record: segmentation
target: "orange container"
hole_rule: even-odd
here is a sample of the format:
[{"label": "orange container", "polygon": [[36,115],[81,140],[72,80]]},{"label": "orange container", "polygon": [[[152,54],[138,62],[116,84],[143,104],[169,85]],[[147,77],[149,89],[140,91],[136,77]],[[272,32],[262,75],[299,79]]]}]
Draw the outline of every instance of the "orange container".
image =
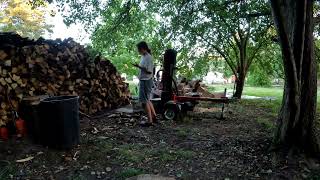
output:
[{"label": "orange container", "polygon": [[0,127],[0,138],[4,140],[5,141],[7,141],[9,137],[8,130],[6,127]]},{"label": "orange container", "polygon": [[20,118],[16,120],[16,126],[18,137],[21,137],[26,135],[26,130],[25,121],[22,119]]}]

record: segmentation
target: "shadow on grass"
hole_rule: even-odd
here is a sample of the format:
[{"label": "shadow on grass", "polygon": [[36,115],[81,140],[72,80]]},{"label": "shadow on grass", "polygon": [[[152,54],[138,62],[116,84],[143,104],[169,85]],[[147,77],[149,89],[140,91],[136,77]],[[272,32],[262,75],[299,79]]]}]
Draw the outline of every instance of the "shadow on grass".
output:
[{"label": "shadow on grass", "polygon": [[189,150],[181,149],[171,149],[166,147],[160,148],[153,148],[149,146],[147,146],[136,144],[126,144],[118,147],[117,156],[118,159],[127,162],[136,163],[140,163],[144,161],[146,159],[156,159],[160,162],[163,163],[167,163],[171,161],[182,160],[191,159],[194,155],[195,157],[195,152]]}]

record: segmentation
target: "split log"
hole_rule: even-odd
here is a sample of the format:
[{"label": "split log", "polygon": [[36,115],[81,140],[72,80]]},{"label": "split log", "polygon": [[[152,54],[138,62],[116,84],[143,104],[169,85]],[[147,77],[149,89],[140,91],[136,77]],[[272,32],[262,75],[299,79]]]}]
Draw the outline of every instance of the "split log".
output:
[{"label": "split log", "polygon": [[114,66],[110,61],[100,56],[91,57],[85,47],[77,43],[70,38],[62,41],[58,39],[56,40],[48,40],[40,39],[36,41],[30,40],[11,33],[0,33],[0,103],[1,107],[0,114],[0,126],[4,124],[10,120],[12,116],[12,109],[8,101],[8,95],[16,111],[22,98],[29,96],[46,95],[56,96],[61,95],[78,95],[80,98],[80,111],[86,114],[92,114],[105,109],[115,108],[129,103],[130,95],[128,84],[124,82]]}]

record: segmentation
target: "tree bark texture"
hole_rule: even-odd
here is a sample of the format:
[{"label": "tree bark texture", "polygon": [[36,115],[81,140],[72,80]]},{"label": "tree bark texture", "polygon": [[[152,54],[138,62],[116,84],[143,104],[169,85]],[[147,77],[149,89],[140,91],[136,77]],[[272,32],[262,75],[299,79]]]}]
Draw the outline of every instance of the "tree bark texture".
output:
[{"label": "tree bark texture", "polygon": [[236,81],[236,89],[234,94],[233,97],[240,99],[241,99],[242,94],[243,92],[245,81],[246,74],[245,72],[241,72],[239,73],[238,73]]},{"label": "tree bark texture", "polygon": [[282,50],[285,75],[285,80],[283,100],[281,109],[278,116],[277,127],[274,139],[274,147],[280,150],[288,151],[293,149],[297,149],[309,155],[315,155],[319,150],[319,144],[315,132],[316,108],[317,93],[316,62],[314,56],[313,23],[313,0],[270,0],[275,23],[278,33]]},{"label": "tree bark texture", "polygon": [[248,64],[247,50],[248,34],[244,37],[242,36],[240,30],[238,33],[240,37],[239,36],[238,42],[239,58],[237,70],[237,74],[234,75],[237,77],[236,84],[236,90],[233,97],[240,99],[242,95],[244,87],[246,75],[247,75],[248,67],[249,62]]}]

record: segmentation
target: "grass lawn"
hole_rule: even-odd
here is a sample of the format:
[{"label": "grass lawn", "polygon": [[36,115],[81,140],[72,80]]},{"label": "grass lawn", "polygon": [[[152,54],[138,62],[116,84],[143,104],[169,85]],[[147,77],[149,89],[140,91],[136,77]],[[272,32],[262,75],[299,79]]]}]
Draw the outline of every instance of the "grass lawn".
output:
[{"label": "grass lawn", "polygon": [[244,90],[244,95],[252,96],[265,97],[274,97],[280,100],[281,98],[282,100],[283,92],[283,88],[281,87],[249,87],[245,87]]},{"label": "grass lawn", "polygon": [[[253,96],[264,97],[275,97],[278,99],[282,99],[283,88],[281,87],[252,87],[246,86],[244,89],[243,95]],[[216,85],[208,85],[208,87],[209,91],[213,92],[217,92],[222,91],[226,88],[229,90],[231,90],[233,89],[233,85],[228,84],[224,85],[218,84],[214,84]],[[138,92],[137,84],[131,81],[128,81],[130,91],[134,97],[135,96],[139,93]]]},{"label": "grass lawn", "polygon": [[[245,86],[244,88],[243,95],[251,96],[264,97],[275,97],[277,101],[281,101],[282,100],[283,92],[283,87],[279,86],[280,87],[259,87]],[[231,85],[222,85],[216,84],[218,85],[210,85],[208,86],[208,90],[212,92],[216,92],[223,91],[225,87],[226,88],[229,90],[233,89],[233,86]],[[318,86],[317,100],[319,106],[320,104],[320,88]]]},{"label": "grass lawn", "polygon": [[[282,101],[283,91],[283,87],[279,86],[280,87],[259,87],[245,86],[244,88],[243,95],[251,96],[264,97],[272,97],[277,98],[271,104],[276,108],[280,107],[281,101]],[[215,84],[213,85],[208,85],[208,90],[211,92],[222,92],[226,87],[229,91],[234,89],[233,88],[233,84]],[[136,96],[138,92],[137,84],[133,82],[128,82],[129,84],[130,91],[134,97],[135,96]],[[318,106],[318,110],[320,110],[320,88],[318,88],[317,100]]]},{"label": "grass lawn", "polygon": [[[264,97],[274,97],[277,99],[282,99],[283,91],[283,87],[259,87],[245,86],[244,88],[243,95],[251,96]],[[212,92],[217,92],[222,91],[226,88],[229,90],[233,90],[233,85],[225,84],[227,85],[214,84],[216,85],[208,85],[208,90]]]}]

